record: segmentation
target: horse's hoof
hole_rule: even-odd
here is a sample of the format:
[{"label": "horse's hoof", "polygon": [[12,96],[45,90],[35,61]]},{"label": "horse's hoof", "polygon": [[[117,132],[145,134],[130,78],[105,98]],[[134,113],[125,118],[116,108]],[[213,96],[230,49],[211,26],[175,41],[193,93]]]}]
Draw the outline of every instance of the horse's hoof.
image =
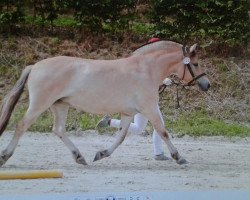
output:
[{"label": "horse's hoof", "polygon": [[177,163],[178,164],[183,165],[184,164],[188,164],[188,161],[185,159],[181,157],[176,161]]},{"label": "horse's hoof", "polygon": [[80,158],[76,159],[76,161],[78,164],[87,165],[88,165],[84,158],[85,157],[78,157]]},{"label": "horse's hoof", "polygon": [[93,161],[94,162],[104,158],[110,156],[108,150],[105,150],[97,152]]},{"label": "horse's hoof", "polygon": [[6,161],[3,159],[3,156],[0,156],[0,167],[4,164],[5,164]]}]

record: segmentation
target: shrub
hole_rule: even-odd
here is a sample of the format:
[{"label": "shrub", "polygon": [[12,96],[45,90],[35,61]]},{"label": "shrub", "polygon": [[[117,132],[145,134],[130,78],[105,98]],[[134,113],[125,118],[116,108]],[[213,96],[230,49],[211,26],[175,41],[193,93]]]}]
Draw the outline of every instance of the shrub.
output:
[{"label": "shrub", "polygon": [[3,0],[1,1],[0,2],[0,27],[2,31],[5,30],[10,31],[13,27],[17,23],[23,20],[24,18],[24,6],[22,2],[22,0]]},{"label": "shrub", "polygon": [[99,31],[103,30],[103,26],[105,22],[105,24],[109,24],[114,27],[120,28],[124,29],[122,28],[128,27],[129,23],[129,19],[130,20],[132,16],[132,12],[131,11],[135,6],[136,1],[134,0],[101,0],[103,1],[95,0],[88,0],[82,1],[78,0],[80,1],[74,1],[73,5],[73,10],[75,10],[75,12],[74,16],[78,23],[77,23],[79,27],[83,27],[91,29],[93,31],[99,32]]},{"label": "shrub", "polygon": [[199,0],[191,0],[187,1],[179,0],[151,0],[152,11],[151,12],[152,22],[156,23],[155,32],[159,36],[171,38],[171,39],[185,41],[191,38],[195,38],[198,40],[203,40],[209,38],[218,42],[223,41],[229,45],[242,44],[247,44],[250,37],[250,32],[249,11],[250,1],[242,0],[233,0],[229,1],[219,0],[209,0],[205,1]]}]

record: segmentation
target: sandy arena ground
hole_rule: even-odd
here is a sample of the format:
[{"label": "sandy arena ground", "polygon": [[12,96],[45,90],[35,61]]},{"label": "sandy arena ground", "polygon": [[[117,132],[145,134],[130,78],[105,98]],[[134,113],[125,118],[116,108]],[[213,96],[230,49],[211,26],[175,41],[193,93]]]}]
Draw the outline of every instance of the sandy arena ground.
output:
[{"label": "sandy arena ground", "polygon": [[[232,190],[250,190],[250,138],[240,139],[224,139],[220,137],[202,138],[192,138],[188,137],[180,138],[173,138],[172,141],[182,155],[189,161],[188,165],[181,166],[172,161],[156,161],[153,159],[152,140],[151,136],[135,135],[129,135],[121,146],[115,151],[111,157],[93,163],[92,161],[97,151],[109,147],[115,139],[115,136],[105,135],[98,135],[94,132],[87,132],[77,136],[68,134],[71,139],[81,151],[89,165],[83,166],[75,163],[69,151],[59,139],[54,134],[48,133],[26,133],[21,140],[15,153],[12,157],[5,165],[0,168],[0,171],[11,170],[38,170],[42,169],[49,170],[60,169],[63,173],[65,178],[59,179],[12,180],[0,180],[0,194],[26,194],[59,193],[94,192],[116,192],[125,191],[129,192],[138,191],[177,191]],[[11,138],[12,134],[8,133],[4,133],[0,140],[0,150],[3,150]],[[166,145],[165,147],[165,154],[169,155]]]}]

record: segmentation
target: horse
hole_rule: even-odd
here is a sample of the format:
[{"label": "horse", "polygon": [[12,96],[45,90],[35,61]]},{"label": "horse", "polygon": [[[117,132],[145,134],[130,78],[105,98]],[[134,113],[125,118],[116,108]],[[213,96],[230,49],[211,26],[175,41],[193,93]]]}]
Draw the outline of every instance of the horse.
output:
[{"label": "horse", "polygon": [[198,65],[197,44],[188,47],[178,43],[169,41],[159,41],[143,46],[138,49],[129,57],[111,60],[100,60],[86,59],[75,57],[61,56],[49,58],[40,61],[33,65],[27,66],[22,72],[20,77],[10,92],[4,98],[2,103],[0,119],[0,136],[4,132],[14,108],[20,97],[27,82],[27,86],[29,94],[29,105],[27,110],[22,119],[18,122],[13,136],[10,142],[0,155],[0,166],[2,166],[13,154],[21,137],[43,112],[50,108],[54,116],[53,132],[61,139],[71,152],[76,163],[87,165],[87,162],[78,149],[65,134],[65,125],[68,112],[70,106],[83,111],[95,114],[108,114],[121,113],[121,122],[116,140],[109,148],[97,152],[93,161],[97,161],[111,155],[114,151],[124,140],[128,131],[129,126],[132,121],[135,114],[140,113],[147,117],[155,129],[164,141],[168,148],[173,159],[179,164],[183,164],[187,163],[186,159],[181,156],[171,141],[168,132],[164,126],[162,115],[159,109],[159,96],[158,89],[165,78],[173,74],[179,78],[181,82],[187,85],[192,85],[197,84],[201,90],[206,91],[210,88],[210,82],[202,67]]}]

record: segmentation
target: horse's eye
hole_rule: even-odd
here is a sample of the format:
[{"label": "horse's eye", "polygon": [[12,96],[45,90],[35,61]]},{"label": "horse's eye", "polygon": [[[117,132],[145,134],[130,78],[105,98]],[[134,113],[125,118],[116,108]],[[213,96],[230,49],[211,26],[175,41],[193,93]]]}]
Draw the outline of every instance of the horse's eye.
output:
[{"label": "horse's eye", "polygon": [[198,67],[198,63],[196,63],[192,64],[196,67]]}]

